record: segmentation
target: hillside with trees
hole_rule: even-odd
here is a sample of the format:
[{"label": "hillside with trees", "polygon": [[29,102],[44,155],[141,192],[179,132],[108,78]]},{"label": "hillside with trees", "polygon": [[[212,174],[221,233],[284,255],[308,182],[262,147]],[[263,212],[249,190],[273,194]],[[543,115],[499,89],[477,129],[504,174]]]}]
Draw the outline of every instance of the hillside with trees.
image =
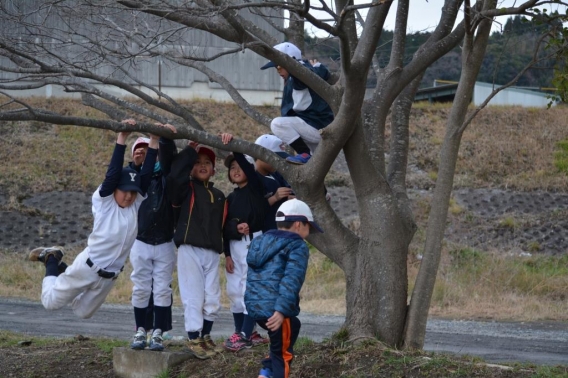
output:
[{"label": "hillside with trees", "polygon": [[[533,58],[539,42],[550,26],[536,24],[525,20],[521,16],[509,17],[501,31],[494,31],[490,37],[485,58],[478,76],[478,81],[503,85],[513,79]],[[461,47],[458,46],[446,54],[428,68],[425,73],[420,85],[421,88],[433,86],[434,80],[459,81],[461,70]],[[306,56],[310,58],[317,58],[333,69],[339,69],[339,49],[338,41],[333,39],[315,38],[306,34],[305,38],[306,46]],[[542,88],[551,88],[552,84],[554,60],[542,60],[535,66],[527,70],[519,79],[515,86]],[[383,30],[375,54],[375,64],[384,67],[389,63],[393,38],[393,31]],[[417,32],[408,35],[405,50],[404,64],[408,63],[421,45],[431,36],[431,32]],[[367,86],[371,87],[376,84],[376,78],[371,70]],[[546,51],[541,47],[535,56],[542,57]]]}]

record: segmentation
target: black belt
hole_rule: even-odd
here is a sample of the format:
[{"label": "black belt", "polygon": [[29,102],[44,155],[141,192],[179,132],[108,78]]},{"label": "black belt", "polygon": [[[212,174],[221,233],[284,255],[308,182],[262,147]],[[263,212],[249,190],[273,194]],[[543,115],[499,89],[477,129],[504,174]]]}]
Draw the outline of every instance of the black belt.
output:
[{"label": "black belt", "polygon": [[[100,269],[96,272],[101,278],[112,279],[114,278],[119,274],[114,272],[109,272],[102,269]],[[89,267],[93,267],[94,264],[93,263],[89,257],[86,261],[86,263]],[[120,270],[122,272],[124,268],[123,266]]]}]

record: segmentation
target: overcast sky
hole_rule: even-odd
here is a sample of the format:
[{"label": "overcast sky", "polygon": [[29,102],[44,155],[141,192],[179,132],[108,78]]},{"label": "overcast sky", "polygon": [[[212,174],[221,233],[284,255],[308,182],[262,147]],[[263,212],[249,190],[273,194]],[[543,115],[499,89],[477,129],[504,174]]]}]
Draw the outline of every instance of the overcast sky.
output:
[{"label": "overcast sky", "polygon": [[[411,0],[408,24],[407,28],[409,33],[418,32],[432,31],[436,26],[439,19],[444,2],[444,0]],[[394,29],[397,1],[395,0],[392,5],[385,25],[385,29],[390,30]],[[497,7],[511,6],[518,5],[524,1],[518,0],[500,0]],[[497,18],[494,23],[494,30],[500,31],[509,16]],[[355,0],[355,4],[360,4],[369,3],[371,0]],[[549,11],[557,9],[558,5],[549,5],[548,9]],[[323,37],[320,31],[316,35]],[[458,16],[460,21],[463,17]]]}]

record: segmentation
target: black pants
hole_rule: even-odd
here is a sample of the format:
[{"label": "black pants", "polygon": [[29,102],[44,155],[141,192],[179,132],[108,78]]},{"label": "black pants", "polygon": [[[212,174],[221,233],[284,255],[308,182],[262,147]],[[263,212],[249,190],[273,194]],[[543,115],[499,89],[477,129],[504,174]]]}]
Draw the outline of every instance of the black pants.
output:
[{"label": "black pants", "polygon": [[281,328],[275,331],[270,331],[266,326],[267,319],[257,320],[257,324],[264,329],[268,331],[268,335],[270,339],[270,352],[269,357],[264,359],[262,362],[263,367],[272,370],[273,374],[273,378],[288,378],[289,376],[291,363],[294,357],[293,352],[293,347],[298,337],[301,326],[300,320],[296,317],[284,318]]}]

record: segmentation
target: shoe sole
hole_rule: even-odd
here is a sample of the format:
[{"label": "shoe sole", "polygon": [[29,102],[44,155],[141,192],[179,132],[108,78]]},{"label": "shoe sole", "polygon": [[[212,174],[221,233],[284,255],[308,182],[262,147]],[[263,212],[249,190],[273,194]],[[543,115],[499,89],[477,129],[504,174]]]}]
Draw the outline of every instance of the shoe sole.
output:
[{"label": "shoe sole", "polygon": [[30,261],[40,261],[39,258],[39,256],[43,250],[44,250],[48,247],[39,247],[34,249],[28,254],[28,258],[26,258]]},{"label": "shoe sole", "polygon": [[144,350],[146,347],[145,343],[144,345],[132,345],[131,343],[130,347],[131,349],[136,350]]},{"label": "shoe sole", "polygon": [[300,162],[288,160],[286,160],[286,162],[297,165],[303,165],[307,163],[308,162]]},{"label": "shoe sole", "polygon": [[[51,255],[55,257],[58,261],[58,265],[62,261],[64,254],[60,247],[40,247],[33,249],[28,255],[28,260],[31,261],[37,261],[41,262],[45,264],[46,263],[45,258],[45,257],[49,257]],[[55,252],[48,253],[44,258],[40,260],[39,257],[44,250],[47,250],[45,249],[49,249],[60,252],[59,253],[59,254]]]},{"label": "shoe sole", "polygon": [[162,346],[157,347],[152,345],[149,348],[149,350],[154,351],[163,351],[164,349],[164,347]]}]

